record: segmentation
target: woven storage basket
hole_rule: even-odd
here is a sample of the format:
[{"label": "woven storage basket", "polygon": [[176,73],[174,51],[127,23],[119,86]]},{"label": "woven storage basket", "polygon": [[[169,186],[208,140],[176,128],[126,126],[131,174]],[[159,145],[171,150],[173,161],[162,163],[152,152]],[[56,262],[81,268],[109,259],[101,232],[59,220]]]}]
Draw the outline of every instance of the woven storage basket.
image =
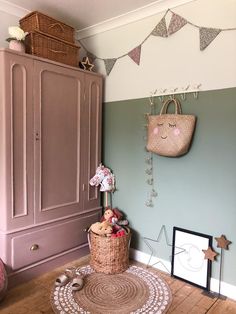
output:
[{"label": "woven storage basket", "polygon": [[30,32],[26,37],[25,41],[26,51],[27,53],[59,62],[69,65],[74,66],[78,66],[79,54],[79,47],[73,44],[59,40],[53,37],[44,34],[40,32]]},{"label": "woven storage basket", "polygon": [[37,11],[35,11],[30,13],[23,18],[19,21],[20,25],[20,26],[25,32],[40,31],[44,33],[72,43],[74,43],[74,28],[64,23],[50,17]]},{"label": "woven storage basket", "polygon": [[91,231],[89,232],[90,242],[90,264],[93,269],[97,272],[108,274],[115,274],[124,272],[128,268],[129,264],[129,248],[131,236],[130,230],[127,227],[127,232],[125,236],[114,238],[102,236],[96,234]]}]

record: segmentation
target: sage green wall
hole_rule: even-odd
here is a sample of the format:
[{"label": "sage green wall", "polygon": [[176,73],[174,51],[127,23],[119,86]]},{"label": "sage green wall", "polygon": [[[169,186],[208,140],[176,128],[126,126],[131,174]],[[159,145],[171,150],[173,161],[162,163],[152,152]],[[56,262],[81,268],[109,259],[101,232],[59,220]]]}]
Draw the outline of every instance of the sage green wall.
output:
[{"label": "sage green wall", "polygon": [[[223,233],[232,243],[224,254],[223,273],[223,281],[236,285],[236,271],[235,267],[236,253],[236,195],[235,189],[236,185],[236,88],[215,91],[201,92],[197,100],[192,95],[188,95],[186,100],[182,102],[183,113],[195,114],[198,118],[197,125],[191,149],[187,155],[177,158],[170,158],[154,155],[154,170],[155,186],[159,196],[154,201],[154,207],[146,207],[145,202],[150,188],[146,182],[145,145],[144,114],[149,108],[149,102],[147,98],[108,103],[104,103],[104,118],[103,141],[104,147],[103,158],[104,164],[112,169],[116,177],[117,190],[113,196],[113,205],[118,207],[126,213],[134,232],[132,247],[144,252],[151,253],[141,239],[142,236],[156,238],[162,225],[166,226],[169,241],[172,241],[172,235],[173,225],[218,237]],[[156,247],[159,257],[169,260],[171,253],[171,248],[165,245],[165,238]],[[219,257],[218,261],[213,263],[213,277],[219,279]],[[157,113],[160,108],[160,100],[155,98]],[[219,252],[214,239],[214,249]]]}]

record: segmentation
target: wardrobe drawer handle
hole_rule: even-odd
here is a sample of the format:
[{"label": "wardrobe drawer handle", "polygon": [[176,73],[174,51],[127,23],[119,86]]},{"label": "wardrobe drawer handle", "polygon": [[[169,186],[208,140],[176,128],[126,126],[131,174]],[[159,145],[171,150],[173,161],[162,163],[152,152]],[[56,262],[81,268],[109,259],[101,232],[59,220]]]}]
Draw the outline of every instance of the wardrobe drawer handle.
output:
[{"label": "wardrobe drawer handle", "polygon": [[39,245],[37,244],[33,244],[30,249],[32,251],[38,250],[39,249]]}]

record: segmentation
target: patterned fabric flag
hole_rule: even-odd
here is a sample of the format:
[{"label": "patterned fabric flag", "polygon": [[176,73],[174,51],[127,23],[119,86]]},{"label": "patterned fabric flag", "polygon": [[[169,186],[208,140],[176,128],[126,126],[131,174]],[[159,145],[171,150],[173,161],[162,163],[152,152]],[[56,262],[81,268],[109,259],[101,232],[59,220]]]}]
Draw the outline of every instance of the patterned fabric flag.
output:
[{"label": "patterned fabric flag", "polygon": [[95,55],[88,51],[87,54],[87,56],[92,63],[94,62],[94,61],[97,57]]},{"label": "patterned fabric flag", "polygon": [[205,49],[217,36],[221,31],[220,29],[210,28],[200,27],[199,31],[200,39],[200,49],[201,51]]},{"label": "patterned fabric flag", "polygon": [[185,25],[188,23],[187,20],[186,20],[182,17],[174,13],[172,13],[172,15],[168,29],[168,35],[172,35],[173,34],[179,30]]},{"label": "patterned fabric flag", "polygon": [[151,34],[154,36],[167,37],[168,37],[167,29],[166,24],[165,17],[163,17],[153,30]]},{"label": "patterned fabric flag", "polygon": [[111,58],[113,59],[104,59],[104,62],[106,70],[107,75],[109,75],[114,66],[114,65],[117,60],[116,58]]},{"label": "patterned fabric flag", "polygon": [[138,66],[140,63],[141,49],[141,45],[139,45],[139,46],[135,48],[131,51],[128,54],[128,55]]}]

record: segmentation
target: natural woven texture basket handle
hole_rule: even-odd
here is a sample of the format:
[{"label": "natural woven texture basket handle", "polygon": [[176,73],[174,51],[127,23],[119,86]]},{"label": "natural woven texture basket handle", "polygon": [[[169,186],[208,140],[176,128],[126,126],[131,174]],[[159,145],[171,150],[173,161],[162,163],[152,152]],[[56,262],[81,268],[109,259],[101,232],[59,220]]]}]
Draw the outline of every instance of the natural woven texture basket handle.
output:
[{"label": "natural woven texture basket handle", "polygon": [[91,251],[91,242],[90,237],[90,233],[88,230],[87,235],[87,236],[89,248]]},{"label": "natural woven texture basket handle", "polygon": [[57,27],[57,26],[62,30],[60,31],[64,33],[64,27],[59,23],[52,23],[54,24],[50,24],[49,28],[48,26],[49,30],[51,28]]},{"label": "natural woven texture basket handle", "polygon": [[65,53],[67,52],[58,50],[50,49],[49,49],[49,51],[60,54],[67,54]]},{"label": "natural woven texture basket handle", "polygon": [[168,107],[171,102],[174,102],[175,106],[175,114],[181,114],[182,112],[181,106],[179,101],[178,100],[173,98],[174,99],[170,99],[166,100],[161,109],[160,114],[160,115],[168,113],[167,112]]}]

